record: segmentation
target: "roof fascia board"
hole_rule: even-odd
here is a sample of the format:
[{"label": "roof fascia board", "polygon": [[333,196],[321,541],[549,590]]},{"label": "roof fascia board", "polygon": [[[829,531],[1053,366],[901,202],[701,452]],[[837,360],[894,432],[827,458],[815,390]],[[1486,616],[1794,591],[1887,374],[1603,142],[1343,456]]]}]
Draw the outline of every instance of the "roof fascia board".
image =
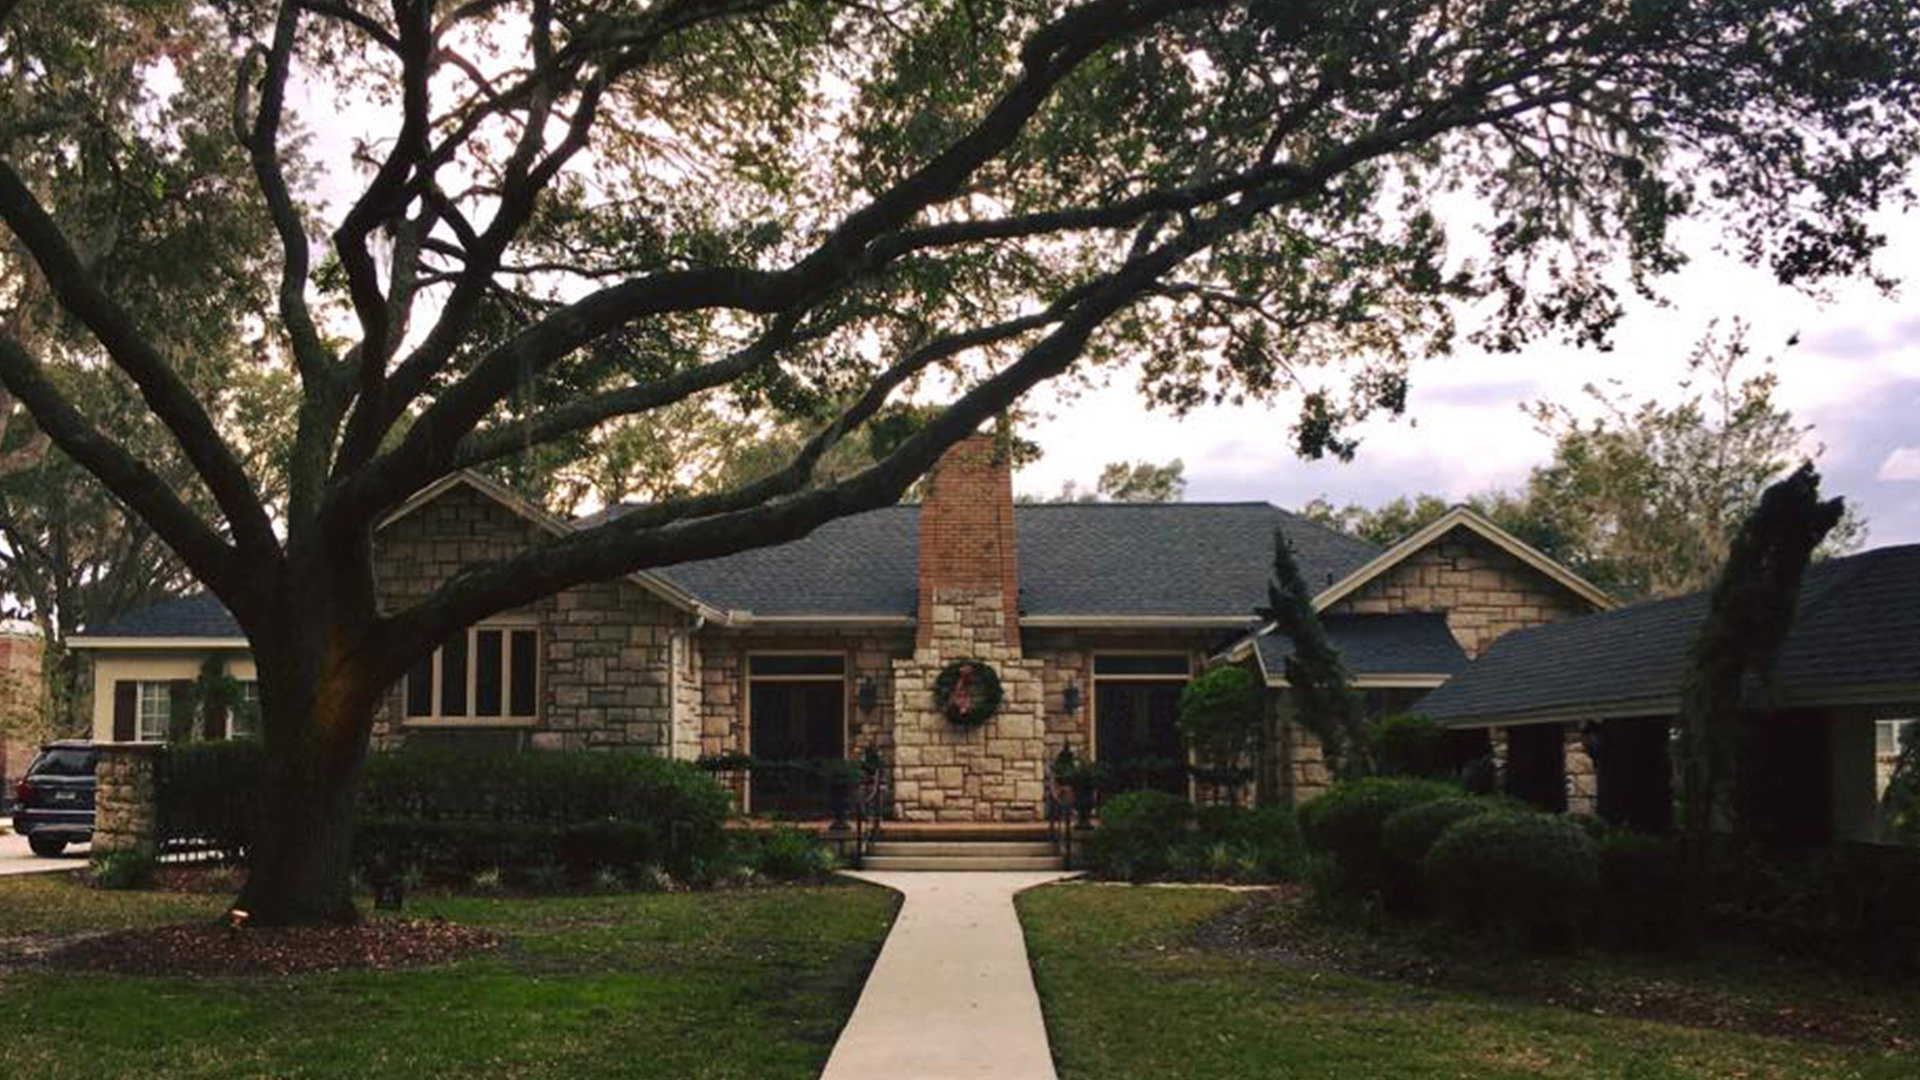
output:
[{"label": "roof fascia board", "polygon": [[[1352,676],[1348,679],[1350,686],[1359,689],[1435,689],[1445,684],[1453,676],[1440,674],[1402,673],[1384,673]],[[1290,684],[1283,675],[1269,675],[1265,683],[1272,688],[1288,688]]]},{"label": "roof fascia board", "polygon": [[[1444,719],[1439,722],[1448,727],[1499,727],[1558,722],[1621,719],[1679,715],[1680,703],[1678,696],[1660,696],[1599,704],[1551,706],[1509,713],[1497,713]],[[1773,708],[1920,707],[1920,682],[1839,685],[1777,691],[1769,704]]]},{"label": "roof fascia board", "polygon": [[[556,537],[574,534],[577,530],[503,485],[471,471],[462,469],[443,477],[416,493],[379,523],[375,530],[383,530],[433,501],[455,486],[464,484]],[[716,622],[726,622],[728,613],[712,607],[686,591],[646,571],[636,571],[625,577],[682,610]]]},{"label": "roof fascia board", "polygon": [[65,643],[69,648],[120,649],[251,649],[251,642],[244,637],[207,637],[161,636],[147,637],[109,636],[105,637],[73,636]]},{"label": "roof fascia board", "polygon": [[1249,615],[1218,615],[1196,616],[1164,615],[1069,615],[1021,615],[1018,621],[1022,627],[1047,628],[1099,628],[1103,627],[1150,628],[1203,628],[1212,629],[1245,627],[1252,621]]},{"label": "roof fascia board", "polygon": [[760,615],[747,610],[736,609],[726,613],[727,619],[724,625],[735,628],[746,628],[768,626],[860,626],[911,627],[917,622],[913,616],[875,614],[871,615],[851,614],[800,614]]},{"label": "roof fascia board", "polygon": [[1324,590],[1313,599],[1315,611],[1322,611],[1354,592],[1456,527],[1464,526],[1604,611],[1616,606],[1614,601],[1594,585],[1468,507],[1456,506],[1436,520],[1397,543],[1370,562]]}]

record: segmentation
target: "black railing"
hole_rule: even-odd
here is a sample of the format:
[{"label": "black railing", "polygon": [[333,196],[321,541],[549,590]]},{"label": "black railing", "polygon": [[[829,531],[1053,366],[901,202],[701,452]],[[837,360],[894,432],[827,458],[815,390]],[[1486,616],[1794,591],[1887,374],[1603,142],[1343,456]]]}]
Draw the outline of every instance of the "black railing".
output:
[{"label": "black railing", "polygon": [[856,869],[864,867],[865,861],[880,836],[883,821],[889,809],[890,783],[890,769],[876,757],[863,764],[861,781],[857,790],[854,809],[855,841],[852,862]]},{"label": "black railing", "polygon": [[1053,760],[1046,764],[1045,781],[1045,816],[1050,839],[1056,852],[1062,858],[1062,866],[1067,869],[1073,869],[1073,843],[1075,806],[1073,789],[1058,777]]}]

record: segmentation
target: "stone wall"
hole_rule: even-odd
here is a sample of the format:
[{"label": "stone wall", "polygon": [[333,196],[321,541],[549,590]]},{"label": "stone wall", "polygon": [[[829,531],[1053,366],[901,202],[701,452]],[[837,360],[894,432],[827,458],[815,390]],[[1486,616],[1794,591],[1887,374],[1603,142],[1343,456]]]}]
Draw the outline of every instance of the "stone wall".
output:
[{"label": "stone wall", "polygon": [[1597,813],[1597,771],[1587,749],[1578,724],[1569,724],[1566,731],[1564,764],[1566,783],[1568,813],[1590,815]]},{"label": "stone wall", "polygon": [[1506,632],[1590,612],[1594,608],[1584,599],[1466,527],[1451,530],[1332,606],[1327,614],[1384,614],[1404,612],[1437,612],[1445,615],[1451,631],[1469,657],[1477,656],[1491,642]]},{"label": "stone wall", "polygon": [[[929,642],[915,649],[911,657],[893,662],[893,730],[894,802],[897,816],[905,821],[1022,822],[1041,820],[1045,805],[1046,722],[1042,687],[1043,661],[1022,657],[1016,635],[1009,644],[1005,599],[998,589],[973,590],[945,589],[932,598]],[[1000,680],[1003,696],[998,712],[982,724],[971,727],[952,723],[934,707],[933,685],[946,664],[970,658],[991,665]]]},{"label": "stone wall", "polygon": [[95,823],[91,841],[92,858],[116,854],[155,855],[157,844],[157,816],[156,763],[163,746],[158,743],[98,744],[95,799]]},{"label": "stone wall", "polygon": [[[640,748],[665,756],[695,743],[690,731],[676,739],[673,729],[673,637],[687,625],[687,616],[632,580],[624,578],[575,587],[501,617],[531,619],[540,632],[538,719],[532,726],[518,726],[533,749]],[[466,565],[509,557],[549,538],[544,529],[475,489],[457,486],[380,531],[376,548],[376,571],[382,605],[392,609],[424,596]],[[375,741],[382,749],[400,745],[410,732],[496,730],[506,726],[497,721],[405,723],[403,682],[390,691],[375,721]]]},{"label": "stone wall", "polygon": [[[892,746],[893,663],[912,652],[912,629],[830,628],[804,632],[758,629],[720,630],[709,627],[698,636],[698,754],[751,753],[746,681],[748,656],[755,652],[814,653],[847,657],[847,751],[851,757],[870,744],[889,754]],[[872,712],[863,712],[857,704],[857,689],[864,678],[874,680],[877,702]]]}]

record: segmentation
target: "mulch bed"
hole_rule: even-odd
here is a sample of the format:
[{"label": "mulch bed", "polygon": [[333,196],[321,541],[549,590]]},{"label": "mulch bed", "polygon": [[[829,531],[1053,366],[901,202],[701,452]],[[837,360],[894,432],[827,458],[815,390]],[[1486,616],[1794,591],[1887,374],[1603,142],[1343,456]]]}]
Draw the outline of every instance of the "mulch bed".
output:
[{"label": "mulch bed", "polygon": [[198,924],[112,932],[71,942],[46,954],[41,961],[53,968],[140,975],[211,976],[282,975],[351,970],[404,968],[447,963],[497,946],[499,939],[490,932],[439,920],[376,919],[357,926],[297,928],[255,927],[237,929],[221,924]]},{"label": "mulch bed", "polygon": [[1808,993],[1789,1008],[1753,1000],[1722,988],[1628,972],[1611,973],[1597,984],[1569,979],[1562,958],[1529,956],[1467,946],[1454,949],[1432,947],[1413,933],[1368,933],[1327,923],[1309,911],[1306,890],[1293,885],[1258,894],[1207,921],[1196,930],[1195,941],[1202,948],[1231,952],[1298,970],[1333,973],[1441,989],[1466,990],[1588,1013],[1662,1022],[1675,1025],[1841,1043],[1882,1045],[1902,1052],[1920,1049],[1910,1020],[1865,1008],[1857,998],[1826,1000]]}]

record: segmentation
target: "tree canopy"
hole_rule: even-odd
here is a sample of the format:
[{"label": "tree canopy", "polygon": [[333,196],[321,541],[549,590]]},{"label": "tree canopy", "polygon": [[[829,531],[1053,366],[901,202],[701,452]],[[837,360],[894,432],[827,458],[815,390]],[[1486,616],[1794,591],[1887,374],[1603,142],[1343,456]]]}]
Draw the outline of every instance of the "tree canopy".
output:
[{"label": "tree canopy", "polygon": [[[1303,454],[1350,454],[1353,419],[1405,406],[1406,366],[1467,336],[1511,350],[1551,333],[1604,343],[1627,290],[1650,290],[1682,261],[1675,224],[1704,218],[1743,256],[1793,286],[1877,271],[1875,213],[1911,202],[1908,174],[1920,135],[1920,15],[1901,0],[1335,2],[1276,0],[163,0],[0,3],[1,381],[47,438],[150,527],[229,608],[254,646],[273,796],[243,899],[261,922],[343,915],[353,789],[380,694],[451,631],[581,582],[797,538],[831,519],[895,501],[953,444],[1048,380],[1132,361],[1151,400],[1169,406],[1301,392],[1289,438]],[[372,530],[408,498],[449,473],[548,452],[551,470],[633,417],[659,417],[685,402],[712,402],[756,419],[807,417],[807,440],[775,469],[707,492],[687,492],[456,575],[415,603],[383,609],[372,582]],[[298,385],[287,450],[265,455],[227,397],[231,363],[275,366]],[[70,368],[105,372],[165,437],[164,461],[126,444],[62,382]],[[822,483],[820,461],[904,402],[944,404],[872,464]]]},{"label": "tree canopy", "polygon": [[1179,502],[1184,498],[1186,483],[1184,461],[1176,458],[1162,464],[1143,460],[1134,462],[1118,461],[1105,464],[1092,490],[1082,490],[1075,481],[1068,480],[1051,502],[1095,502],[1099,501],[1156,503]]},{"label": "tree canopy", "polygon": [[[1622,599],[1664,596],[1708,588],[1727,557],[1737,531],[1768,485],[1790,474],[1806,454],[1818,452],[1811,425],[1802,425],[1774,398],[1778,383],[1772,360],[1753,362],[1745,324],[1736,322],[1724,334],[1712,329],[1694,347],[1679,399],[1669,403],[1591,384],[1585,390],[1595,415],[1584,419],[1568,405],[1536,401],[1527,411],[1554,441],[1552,460],[1532,469],[1524,486],[1472,495],[1465,502],[1508,531]],[[1453,504],[1439,495],[1399,497],[1372,508],[1316,500],[1302,509],[1306,516],[1382,545],[1390,545],[1445,514]],[[1863,517],[1850,507],[1816,554],[1839,554],[1858,546],[1867,531]]]}]

